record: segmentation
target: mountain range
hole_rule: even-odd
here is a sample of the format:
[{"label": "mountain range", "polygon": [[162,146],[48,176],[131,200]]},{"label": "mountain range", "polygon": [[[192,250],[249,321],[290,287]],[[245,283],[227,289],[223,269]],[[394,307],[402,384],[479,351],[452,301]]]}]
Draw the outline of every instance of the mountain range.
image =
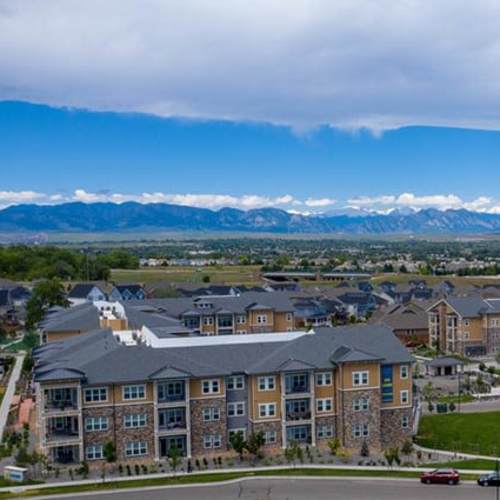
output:
[{"label": "mountain range", "polygon": [[464,209],[452,210],[423,209],[419,211],[403,212],[395,211],[386,215],[350,212],[346,213],[309,215],[293,214],[277,208],[262,208],[245,211],[232,208],[224,208],[217,210],[161,203],[145,204],[130,202],[120,204],[108,203],[87,203],[74,202],[55,205],[42,205],[28,204],[12,206],[0,210],[0,232],[70,232],[75,233],[98,232],[169,231],[224,231],[262,233],[316,233],[358,235],[404,234],[487,234],[500,233],[500,214],[476,213]]}]

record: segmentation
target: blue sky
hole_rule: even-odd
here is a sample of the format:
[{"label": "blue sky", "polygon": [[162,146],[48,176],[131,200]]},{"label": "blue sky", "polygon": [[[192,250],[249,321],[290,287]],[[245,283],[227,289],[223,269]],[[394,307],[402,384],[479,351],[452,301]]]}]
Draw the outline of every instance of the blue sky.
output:
[{"label": "blue sky", "polygon": [[[240,206],[244,194],[264,197],[247,206],[273,205],[305,211],[334,209],[349,205],[384,208],[398,206],[398,201],[377,199],[409,193],[415,195],[401,206],[455,205],[450,195],[458,196],[463,203],[469,203],[480,197],[496,198],[500,179],[500,132],[428,127],[408,127],[375,135],[368,130],[348,131],[324,127],[298,132],[283,126],[163,118],[137,114],[121,114],[62,109],[17,102],[1,102],[0,107],[0,155],[2,166],[1,190],[5,197],[28,190],[41,196],[33,201],[47,202],[51,196],[88,201],[110,199],[116,194],[132,197],[145,193],[162,195],[228,195],[239,199],[234,202],[221,199],[219,203]],[[219,202],[207,198],[193,199],[191,204],[218,207]],[[446,197],[433,202],[422,197]],[[330,200],[315,205],[307,200]],[[293,201],[275,201],[288,195]],[[81,196],[75,195],[75,190],[85,191]]]},{"label": "blue sky", "polygon": [[178,3],[161,0],[87,0],[81,3],[64,0],[0,0],[0,207],[19,202],[107,201],[172,202],[213,208],[274,206],[302,212],[327,211],[349,206],[381,211],[412,207],[462,208],[500,213],[500,67],[498,63],[500,3],[484,0],[463,3],[457,10],[456,0],[395,2],[391,0],[254,0],[250,2],[184,0]]}]

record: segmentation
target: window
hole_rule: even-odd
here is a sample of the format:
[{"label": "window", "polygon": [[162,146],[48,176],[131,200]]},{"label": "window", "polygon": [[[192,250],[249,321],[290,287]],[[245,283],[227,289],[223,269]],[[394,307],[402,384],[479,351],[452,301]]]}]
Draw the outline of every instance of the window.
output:
[{"label": "window", "polygon": [[407,365],[401,365],[400,368],[400,378],[403,379],[408,379],[409,374],[409,370]]},{"label": "window", "polygon": [[267,324],[267,315],[257,315],[256,320],[257,320],[257,324]]},{"label": "window", "polygon": [[286,316],[286,321],[290,322],[291,321],[293,320],[293,314],[291,313],[287,313]]},{"label": "window", "polygon": [[157,389],[158,393],[158,401],[177,401],[185,399],[185,381],[173,381],[171,382],[159,384]]},{"label": "window", "polygon": [[237,324],[246,324],[247,320],[246,316],[244,315],[238,315],[237,318]]},{"label": "window", "polygon": [[245,403],[243,402],[236,402],[232,403],[228,403],[227,413],[228,417],[243,416],[245,415]]},{"label": "window", "polygon": [[213,379],[209,380],[203,380],[202,383],[202,393],[205,394],[212,394],[219,393],[220,391],[219,380],[217,379]]},{"label": "window", "polygon": [[233,429],[229,430],[228,437],[229,435],[229,440],[230,442],[233,437],[234,436],[238,434],[241,435],[244,440],[246,437],[246,429],[242,428],[243,429]]},{"label": "window", "polygon": [[126,446],[125,453],[127,457],[136,456],[146,455],[147,453],[147,443],[143,441],[136,441],[134,442],[130,442],[126,443]]},{"label": "window", "polygon": [[322,424],[317,426],[317,435],[318,439],[322,439],[329,438],[333,436],[333,426],[331,425]]},{"label": "window", "polygon": [[328,386],[332,385],[332,373],[330,372],[326,372],[324,373],[320,373],[316,374],[316,385],[319,386]]},{"label": "window", "polygon": [[107,388],[88,388],[86,389],[85,390],[85,401],[88,402],[100,402],[107,401],[108,398],[107,393]]},{"label": "window", "polygon": [[124,427],[127,428],[133,428],[142,427],[146,426],[146,420],[147,422],[146,414],[128,414],[124,416]]},{"label": "window", "polygon": [[407,429],[409,426],[409,417],[405,415],[406,416],[402,416],[401,422],[401,426],[403,429]]},{"label": "window", "polygon": [[463,340],[470,340],[470,333],[468,332],[463,332]]},{"label": "window", "polygon": [[270,430],[264,432],[264,444],[266,445],[276,443],[277,438],[276,431],[272,430]]},{"label": "window", "polygon": [[93,460],[102,459],[103,457],[103,449],[102,445],[94,445],[86,448],[86,459],[89,460]]},{"label": "window", "polygon": [[470,320],[468,319],[464,319],[463,321],[463,325],[466,326],[470,326]]},{"label": "window", "polygon": [[128,386],[123,386],[123,400],[134,400],[145,399],[146,395],[145,385],[132,385]]},{"label": "window", "polygon": [[85,420],[85,427],[86,431],[100,431],[107,430],[108,428],[108,417],[104,417],[103,416],[99,417],[87,417]]},{"label": "window", "polygon": [[369,408],[369,398],[365,397],[360,397],[362,398],[357,398],[353,400],[353,411],[367,411]]},{"label": "window", "polygon": [[259,404],[259,415],[261,418],[265,418],[274,417],[276,414],[276,403],[266,403],[262,404]]},{"label": "window", "polygon": [[210,407],[208,408],[203,408],[203,420],[206,422],[212,421],[216,421],[220,420],[220,409],[216,407]]},{"label": "window", "polygon": [[317,399],[316,402],[317,412],[327,412],[332,411],[333,404],[332,399],[333,398],[327,398],[325,399]]},{"label": "window", "polygon": [[212,316],[208,316],[203,318],[203,324],[206,326],[210,326],[214,325],[214,318]]},{"label": "window", "polygon": [[409,400],[409,391],[407,390],[404,390],[400,391],[400,398],[401,404],[408,404]]},{"label": "window", "polygon": [[275,390],[275,377],[273,376],[264,376],[258,378],[258,385],[259,391],[271,391]]},{"label": "window", "polygon": [[247,330],[242,330],[238,329],[236,332],[237,335],[243,335],[247,334]]},{"label": "window", "polygon": [[227,389],[230,390],[243,390],[245,387],[245,381],[244,376],[232,376],[234,377],[229,377],[227,380]]},{"label": "window", "polygon": [[356,438],[369,436],[369,428],[368,424],[357,424],[353,426],[352,432],[352,436]]},{"label": "window", "polygon": [[369,379],[369,375],[368,371],[364,371],[360,372],[353,372],[352,376],[353,380],[353,386],[364,386],[368,385]]},{"label": "window", "polygon": [[216,434],[214,435],[207,435],[203,436],[203,441],[204,447],[205,449],[216,448],[220,448],[222,444],[221,436],[220,434]]}]

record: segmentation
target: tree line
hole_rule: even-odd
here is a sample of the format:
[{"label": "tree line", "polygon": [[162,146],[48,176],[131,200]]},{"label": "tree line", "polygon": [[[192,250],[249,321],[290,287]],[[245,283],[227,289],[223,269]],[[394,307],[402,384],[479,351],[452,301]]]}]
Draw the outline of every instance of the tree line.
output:
[{"label": "tree line", "polygon": [[138,256],[123,250],[115,249],[99,253],[87,251],[62,248],[54,246],[31,246],[17,245],[19,246],[0,247],[0,276],[6,278],[18,281],[30,281],[40,279],[51,279],[56,278],[64,281],[73,280],[108,280],[112,268],[129,269],[136,269],[140,266]]}]

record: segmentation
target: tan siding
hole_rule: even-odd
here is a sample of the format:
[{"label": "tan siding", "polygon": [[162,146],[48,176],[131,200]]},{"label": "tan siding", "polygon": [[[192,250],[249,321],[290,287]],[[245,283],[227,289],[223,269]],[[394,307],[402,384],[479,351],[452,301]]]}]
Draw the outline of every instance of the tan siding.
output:
[{"label": "tan siding", "polygon": [[[214,397],[212,398],[219,398],[225,394],[225,389],[224,382],[223,378],[217,377],[208,377],[201,379],[190,379],[190,398],[199,398],[201,397],[206,398]],[[215,394],[203,394],[202,389],[202,380],[210,380],[215,379],[219,381],[220,392]]]}]

